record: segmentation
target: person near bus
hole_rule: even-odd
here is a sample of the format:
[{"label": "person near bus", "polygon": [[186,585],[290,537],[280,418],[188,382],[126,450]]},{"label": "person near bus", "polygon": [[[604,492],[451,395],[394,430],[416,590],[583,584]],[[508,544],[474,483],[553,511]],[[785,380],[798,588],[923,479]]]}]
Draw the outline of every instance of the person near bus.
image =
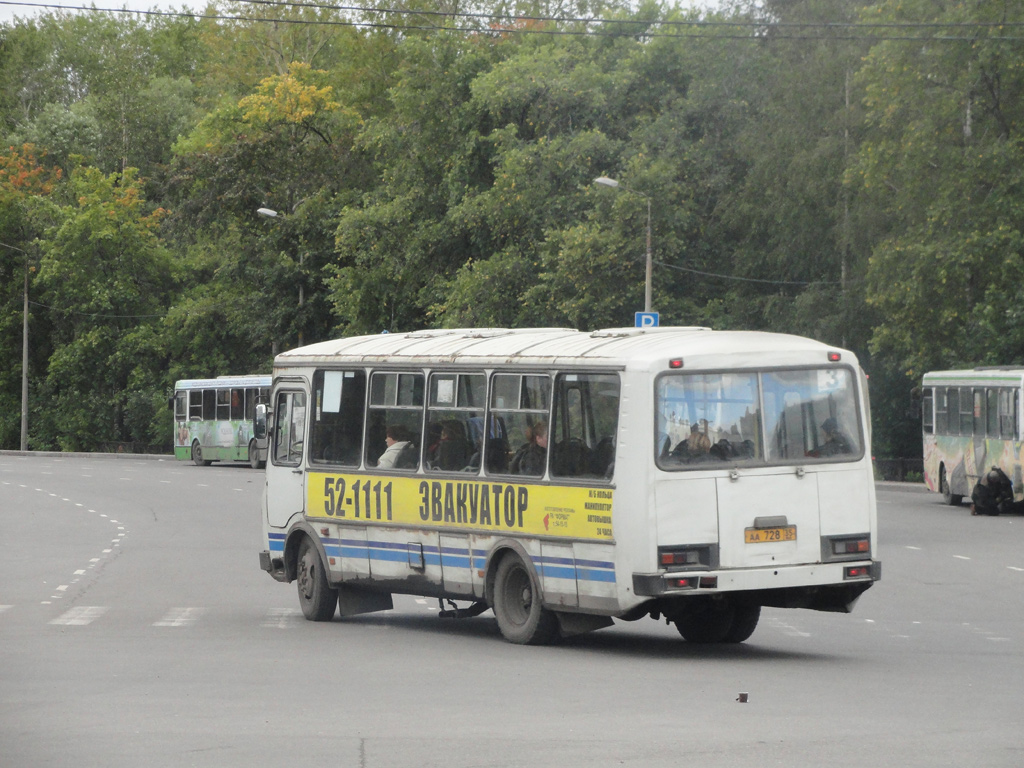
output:
[{"label": "person near bus", "polygon": [[387,447],[385,451],[378,460],[377,467],[382,469],[409,468],[409,457],[415,449],[409,431],[402,425],[393,424],[386,427],[386,435],[385,440]]},{"label": "person near bus", "polygon": [[527,442],[518,449],[511,462],[510,469],[511,473],[533,476],[542,476],[545,468],[548,441],[547,424],[542,420],[526,428],[526,434]]},{"label": "person near bus", "polygon": [[1010,511],[1014,503],[1014,497],[1012,483],[1007,475],[997,467],[993,466],[987,474],[975,485],[971,495],[972,505],[972,515],[996,515]]}]

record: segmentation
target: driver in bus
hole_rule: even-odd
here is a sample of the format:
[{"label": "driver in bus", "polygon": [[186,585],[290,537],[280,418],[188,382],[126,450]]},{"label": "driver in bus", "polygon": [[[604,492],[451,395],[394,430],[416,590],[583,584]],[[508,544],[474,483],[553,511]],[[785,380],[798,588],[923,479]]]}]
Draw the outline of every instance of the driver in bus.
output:
[{"label": "driver in bus", "polygon": [[821,424],[821,430],[825,437],[824,442],[819,446],[817,450],[811,452],[811,456],[824,457],[852,453],[852,449],[848,440],[840,430],[837,420],[833,417],[829,417]]}]

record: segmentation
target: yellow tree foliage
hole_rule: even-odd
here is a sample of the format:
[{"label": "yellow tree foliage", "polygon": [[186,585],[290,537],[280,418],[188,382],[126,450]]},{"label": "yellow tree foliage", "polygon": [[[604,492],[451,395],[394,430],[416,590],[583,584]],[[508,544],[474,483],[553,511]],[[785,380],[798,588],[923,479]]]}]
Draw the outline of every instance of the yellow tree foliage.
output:
[{"label": "yellow tree foliage", "polygon": [[340,104],[332,99],[332,86],[323,84],[328,73],[320,70],[313,70],[307,63],[291,62],[285,75],[276,75],[263,79],[254,93],[242,99],[239,104],[245,119],[257,124],[287,123],[302,124],[321,113],[340,109]]}]

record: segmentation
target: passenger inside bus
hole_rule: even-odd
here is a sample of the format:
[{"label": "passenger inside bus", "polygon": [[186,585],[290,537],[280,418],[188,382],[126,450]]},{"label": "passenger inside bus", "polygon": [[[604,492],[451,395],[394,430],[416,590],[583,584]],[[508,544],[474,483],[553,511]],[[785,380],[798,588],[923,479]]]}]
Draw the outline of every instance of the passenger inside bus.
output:
[{"label": "passenger inside bus", "polygon": [[447,471],[460,471],[468,466],[472,452],[470,444],[466,436],[466,428],[462,421],[451,419],[430,426],[436,428],[436,439],[432,441],[428,449],[427,460],[431,469]]},{"label": "passenger inside bus", "polygon": [[510,468],[511,473],[538,477],[543,475],[546,462],[548,440],[547,425],[544,421],[540,421],[526,428],[527,442],[518,449],[512,460]]},{"label": "passenger inside bus", "polygon": [[404,426],[395,424],[387,426],[385,440],[387,448],[378,461],[377,468],[414,469],[418,463],[418,457],[415,444],[411,440],[412,436]]}]

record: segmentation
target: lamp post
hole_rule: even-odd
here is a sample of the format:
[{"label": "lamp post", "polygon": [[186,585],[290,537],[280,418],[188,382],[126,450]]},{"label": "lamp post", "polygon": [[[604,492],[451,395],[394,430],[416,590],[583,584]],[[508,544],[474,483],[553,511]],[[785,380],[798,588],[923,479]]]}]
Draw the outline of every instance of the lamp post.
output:
[{"label": "lamp post", "polygon": [[[304,304],[304,286],[302,280],[301,270],[304,260],[304,253],[300,249],[299,258],[300,273],[299,282],[298,304],[300,315],[299,319],[298,340],[298,347],[303,346],[303,333],[301,327],[301,310]],[[262,217],[275,220],[280,219],[284,219],[286,216],[273,209],[262,207],[257,209],[257,214]]]},{"label": "lamp post", "polygon": [[651,241],[652,237],[651,216],[651,204],[652,200],[650,196],[627,187],[616,180],[608,177],[603,176],[595,179],[594,183],[617,189],[621,189],[646,199],[647,205],[646,240],[645,298],[644,312],[651,312],[652,296],[652,250]]},{"label": "lamp post", "polygon": [[23,453],[28,450],[27,444],[28,414],[28,324],[29,302],[28,296],[29,280],[29,274],[28,253],[21,249],[4,243],[0,243],[4,247],[21,253],[25,256],[24,269],[23,310],[23,334],[21,392],[22,398],[20,449]]}]

